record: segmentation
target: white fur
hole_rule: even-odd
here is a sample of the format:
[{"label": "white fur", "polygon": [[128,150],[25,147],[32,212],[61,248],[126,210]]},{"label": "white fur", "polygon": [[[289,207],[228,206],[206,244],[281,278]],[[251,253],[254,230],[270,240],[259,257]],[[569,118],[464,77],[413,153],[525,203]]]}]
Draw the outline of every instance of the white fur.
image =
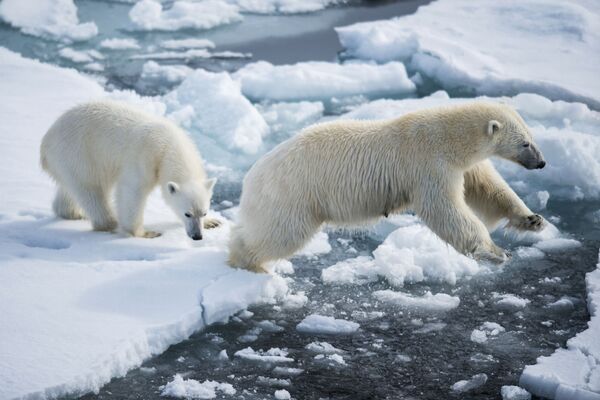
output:
[{"label": "white fur", "polygon": [[342,120],[316,125],[278,146],[255,164],[244,179],[238,225],[233,229],[230,245],[230,265],[262,272],[265,261],[288,257],[304,245],[324,223],[354,226],[375,222],[379,217],[412,208],[432,230],[462,253],[502,260],[505,253],[494,244],[485,225],[476,215],[480,215],[489,227],[505,216],[516,228],[537,230],[541,227],[541,216],[533,217],[531,212],[495,170],[487,158],[495,155],[518,162],[532,169],[544,159],[535,146],[525,124],[518,114],[507,106],[489,103],[474,103],[465,105],[419,111],[392,120],[372,121],[354,121]]},{"label": "white fur", "polygon": [[[52,126],[42,140],[41,151],[41,165],[57,182],[58,188],[53,208],[57,216],[69,219],[88,217],[95,230],[113,230],[119,225],[124,232],[134,236],[154,237],[159,234],[143,231],[143,212],[147,196],[156,185],[160,184],[165,200],[186,226],[187,234],[196,238],[201,237],[202,219],[208,210],[215,180],[207,180],[200,155],[188,135],[168,120],[148,114],[125,104],[111,101],[98,101],[77,106],[64,113]],[[115,194],[116,215],[111,206],[111,194],[114,188]],[[185,217],[184,213],[190,213],[192,218]]]}]

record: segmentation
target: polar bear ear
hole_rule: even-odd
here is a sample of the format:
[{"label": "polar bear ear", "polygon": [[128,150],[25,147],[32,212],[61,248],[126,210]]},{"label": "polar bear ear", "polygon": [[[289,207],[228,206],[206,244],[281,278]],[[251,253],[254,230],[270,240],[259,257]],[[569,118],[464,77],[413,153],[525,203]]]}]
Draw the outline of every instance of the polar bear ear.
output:
[{"label": "polar bear ear", "polygon": [[173,195],[179,191],[179,186],[174,182],[168,182],[167,185],[167,187],[169,191],[169,193]]},{"label": "polar bear ear", "polygon": [[490,120],[488,124],[488,134],[491,135],[492,135],[499,132],[499,131],[502,127],[502,125],[499,121],[495,120]]},{"label": "polar bear ear", "polygon": [[207,191],[212,192],[213,188],[217,181],[217,178],[212,178],[205,181],[205,187]]}]

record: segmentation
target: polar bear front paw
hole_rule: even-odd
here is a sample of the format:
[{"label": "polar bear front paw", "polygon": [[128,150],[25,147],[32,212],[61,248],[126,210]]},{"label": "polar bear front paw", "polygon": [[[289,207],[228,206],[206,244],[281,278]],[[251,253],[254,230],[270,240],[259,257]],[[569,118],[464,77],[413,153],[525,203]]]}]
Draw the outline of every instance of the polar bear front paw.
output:
[{"label": "polar bear front paw", "polygon": [[212,229],[217,227],[221,225],[222,223],[222,221],[218,219],[214,218],[204,218],[203,223],[204,228],[207,229]]},{"label": "polar bear front paw", "polygon": [[497,264],[501,264],[507,261],[511,258],[511,253],[495,245],[490,249],[484,249],[476,251],[473,255],[473,258],[478,261],[486,261],[491,262]]},{"label": "polar bear front paw", "polygon": [[145,231],[141,236],[141,237],[150,239],[154,238],[162,236],[161,235],[161,233],[152,231]]},{"label": "polar bear front paw", "polygon": [[545,221],[543,217],[537,214],[533,214],[522,217],[510,222],[510,226],[511,226],[519,230],[538,231],[542,230],[545,225]]}]

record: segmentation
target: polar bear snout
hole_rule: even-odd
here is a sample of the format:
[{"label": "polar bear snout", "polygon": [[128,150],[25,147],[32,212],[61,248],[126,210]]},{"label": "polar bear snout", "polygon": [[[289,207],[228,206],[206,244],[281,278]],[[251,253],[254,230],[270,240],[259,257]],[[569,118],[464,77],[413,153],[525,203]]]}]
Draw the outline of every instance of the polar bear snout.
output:
[{"label": "polar bear snout", "polygon": [[545,168],[546,162],[542,154],[535,145],[532,143],[524,147],[517,159],[519,163],[528,169],[540,169]]},{"label": "polar bear snout", "polygon": [[186,225],[186,232],[189,237],[193,240],[195,241],[200,240],[203,238],[201,226],[202,228],[202,225],[201,220],[197,218],[189,218],[185,225]]}]

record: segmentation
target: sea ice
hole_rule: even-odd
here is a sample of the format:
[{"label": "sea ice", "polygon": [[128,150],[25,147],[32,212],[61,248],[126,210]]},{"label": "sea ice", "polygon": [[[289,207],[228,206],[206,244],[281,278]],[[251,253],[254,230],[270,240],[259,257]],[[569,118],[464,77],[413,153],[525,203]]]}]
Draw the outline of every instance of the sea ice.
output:
[{"label": "sea ice", "polygon": [[335,29],[347,56],[383,62],[397,60],[405,62],[409,69],[435,81],[447,89],[487,95],[511,95],[521,92],[535,92],[551,98],[586,102],[596,108],[600,107],[600,83],[595,66],[600,62],[600,10],[593,1],[581,0],[566,2],[558,0],[511,0],[498,2],[491,0],[478,1],[476,6],[470,0],[439,0],[420,7],[415,14],[387,20],[360,23]]},{"label": "sea ice", "polygon": [[276,390],[274,394],[275,399],[280,400],[289,400],[291,399],[291,395],[290,394],[287,390],[283,389],[279,390]]},{"label": "sea ice", "polygon": [[182,49],[189,49],[204,48],[211,49],[215,47],[215,43],[210,40],[206,39],[190,38],[184,39],[177,39],[165,40],[160,43],[160,47],[167,49],[177,50]]},{"label": "sea ice", "polygon": [[428,311],[447,311],[458,307],[460,301],[459,297],[450,295],[443,293],[438,293],[434,295],[429,291],[422,296],[413,296],[409,294],[390,290],[381,290],[373,292],[374,297],[383,302],[400,306],[404,308]]},{"label": "sea ice", "polygon": [[524,389],[518,386],[502,386],[501,390],[502,400],[531,400],[531,394]]},{"label": "sea ice", "polygon": [[130,38],[109,38],[101,41],[99,46],[106,49],[115,50],[131,50],[140,49],[140,46],[136,39]]},{"label": "sea ice", "polygon": [[148,61],[143,66],[140,78],[143,80],[159,84],[162,82],[177,83],[182,81],[194,71],[190,68],[184,65],[161,65],[154,61]]},{"label": "sea ice", "polygon": [[234,395],[236,391],[231,384],[206,380],[202,383],[193,379],[184,379],[180,374],[176,374],[173,380],[161,387],[161,396],[189,399],[213,399],[217,397],[217,391],[228,396]]},{"label": "sea ice", "polygon": [[327,334],[336,334],[341,335],[354,333],[359,329],[360,325],[354,322],[342,319],[336,319],[331,317],[313,314],[304,318],[296,327],[297,331],[304,333]]},{"label": "sea ice", "polygon": [[272,348],[265,352],[261,350],[255,351],[250,347],[246,348],[238,351],[233,355],[235,356],[250,361],[270,363],[286,363],[295,361],[291,358],[287,357],[288,351],[277,348]]},{"label": "sea ice", "polygon": [[482,374],[477,374],[473,376],[470,380],[462,380],[455,383],[451,387],[453,391],[458,392],[466,392],[484,385],[487,381],[488,377],[485,373],[480,373]]},{"label": "sea ice", "polygon": [[199,2],[195,2],[182,0],[175,1],[169,9],[163,9],[163,5],[158,1],[154,0],[141,0],[134,5],[129,13],[130,19],[136,28],[143,30],[156,30],[173,31],[181,29],[209,29],[222,25],[240,21],[242,18],[237,7],[226,2],[215,0],[207,0]]},{"label": "sea ice", "polygon": [[321,10],[329,6],[346,2],[348,0],[226,0],[231,3],[238,5],[241,12],[247,13],[268,14],[274,14],[276,13],[287,14],[306,13]]},{"label": "sea ice", "polygon": [[77,8],[73,0],[3,0],[0,4],[0,18],[14,27],[20,28],[22,32],[27,34],[69,43],[75,41],[85,41],[97,35],[98,31],[96,24],[92,22],[80,23],[77,14]]},{"label": "sea ice", "polygon": [[291,65],[274,65],[264,61],[259,61],[245,66],[233,74],[234,79],[240,80],[243,94],[254,100],[290,101],[309,100],[324,100],[329,101],[334,97],[338,98],[358,95],[373,96],[397,96],[410,94],[415,91],[415,84],[408,78],[403,63],[393,62],[381,65],[366,63],[350,63],[342,64],[323,62],[304,62]]}]

